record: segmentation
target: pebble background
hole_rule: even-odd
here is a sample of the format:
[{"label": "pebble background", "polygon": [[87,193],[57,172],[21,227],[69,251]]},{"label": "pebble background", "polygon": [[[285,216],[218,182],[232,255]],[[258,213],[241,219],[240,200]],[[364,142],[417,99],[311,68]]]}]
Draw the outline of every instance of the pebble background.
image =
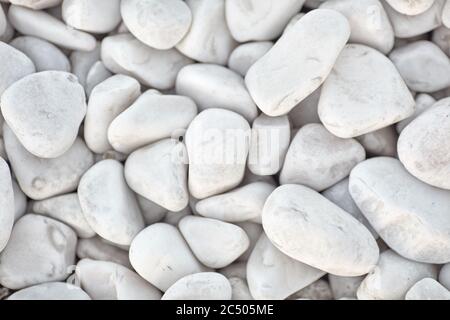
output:
[{"label": "pebble background", "polygon": [[260,299],[413,300],[450,299],[450,0],[0,0],[0,299],[75,299],[79,300],[128,299],[200,299],[245,300]]}]

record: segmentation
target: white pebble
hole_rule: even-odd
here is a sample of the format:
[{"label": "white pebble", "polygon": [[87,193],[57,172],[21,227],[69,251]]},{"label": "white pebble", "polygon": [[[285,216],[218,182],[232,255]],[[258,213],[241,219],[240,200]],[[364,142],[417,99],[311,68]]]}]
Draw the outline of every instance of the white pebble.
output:
[{"label": "white pebble", "polygon": [[407,293],[404,300],[450,300],[450,291],[444,287],[435,280],[431,278],[424,278],[412,286]]},{"label": "white pebble", "polygon": [[12,183],[10,170],[8,165],[3,158],[0,158],[0,206],[2,209],[0,216],[0,252],[4,249],[7,244],[11,234],[15,217],[15,203],[13,187]]},{"label": "white pebble", "polygon": [[415,1],[407,0],[386,0],[387,3],[398,12],[407,15],[411,15],[411,16],[420,14],[424,12],[430,8],[436,0],[413,0]]},{"label": "white pebble", "polygon": [[114,75],[107,69],[102,61],[96,61],[91,67],[87,75],[86,76],[86,87],[85,85],[86,95],[89,97],[92,91],[95,87],[96,86],[105,80]]},{"label": "white pebble", "polygon": [[251,42],[242,44],[236,47],[231,53],[228,62],[228,67],[233,70],[245,77],[248,70],[253,64],[272,48],[274,42],[266,41],[259,41],[255,42]]}]

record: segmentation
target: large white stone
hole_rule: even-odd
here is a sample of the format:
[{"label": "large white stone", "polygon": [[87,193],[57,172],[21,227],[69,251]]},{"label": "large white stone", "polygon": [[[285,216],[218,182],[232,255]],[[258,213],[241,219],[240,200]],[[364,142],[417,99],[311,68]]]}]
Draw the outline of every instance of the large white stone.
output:
[{"label": "large white stone", "polygon": [[413,0],[415,1],[407,0],[385,0],[388,4],[398,12],[403,14],[405,15],[409,15],[411,16],[420,14],[424,12],[430,8],[436,0]]}]

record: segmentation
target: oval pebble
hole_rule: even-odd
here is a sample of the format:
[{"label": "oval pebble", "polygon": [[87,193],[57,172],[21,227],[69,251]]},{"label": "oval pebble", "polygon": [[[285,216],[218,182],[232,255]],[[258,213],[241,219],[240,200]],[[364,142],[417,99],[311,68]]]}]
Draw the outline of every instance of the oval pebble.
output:
[{"label": "oval pebble", "polygon": [[410,288],[405,296],[405,300],[450,300],[450,291],[440,284],[435,280],[431,278],[426,278],[419,281]]},{"label": "oval pebble", "polygon": [[[269,116],[278,116],[286,114],[297,104],[308,96],[324,82],[350,35],[350,27],[345,17],[336,11],[325,9],[319,9],[307,13],[288,33],[284,34],[266,54],[250,67],[245,78],[246,85],[253,99],[261,110]],[[299,70],[293,73],[292,70]]]},{"label": "oval pebble", "polygon": [[60,282],[49,282],[29,287],[18,291],[9,296],[6,300],[91,300],[88,294],[80,288],[74,285],[68,283]]},{"label": "oval pebble", "polygon": [[250,244],[248,236],[243,229],[233,224],[214,219],[191,216],[187,216],[180,220],[179,227],[181,233],[196,257],[206,266],[215,269],[222,268],[230,264],[237,259],[240,255],[246,251]]},{"label": "oval pebble", "polygon": [[47,282],[64,280],[70,273],[69,267],[73,265],[75,261],[75,250],[77,241],[77,237],[74,231],[69,227],[64,224],[53,219],[33,214],[27,214],[16,222],[12,231],[10,239],[7,245],[0,255],[0,283],[4,286],[11,289],[20,289],[34,285]]},{"label": "oval pebble", "polygon": [[204,267],[200,264],[194,256],[177,228],[165,223],[155,223],[142,230],[133,240],[130,247],[129,257],[132,265],[136,272],[146,280],[159,289],[164,292],[177,281],[187,275],[204,271]]},{"label": "oval pebble", "polygon": [[213,272],[203,272],[201,273],[197,273],[185,276],[174,283],[163,295],[162,300],[231,300],[232,290],[230,282],[221,274]]},{"label": "oval pebble", "polygon": [[7,244],[11,234],[15,217],[15,203],[13,187],[12,183],[10,170],[8,165],[4,159],[0,157],[0,206],[2,209],[0,216],[0,252],[4,249]]},{"label": "oval pebble", "polygon": [[363,225],[346,212],[313,190],[300,185],[283,185],[275,190],[266,201],[263,211],[262,220],[264,229],[268,237],[277,248],[290,257],[314,267],[333,274],[343,276],[358,276],[368,273],[375,267],[379,254],[379,249],[372,235]]}]

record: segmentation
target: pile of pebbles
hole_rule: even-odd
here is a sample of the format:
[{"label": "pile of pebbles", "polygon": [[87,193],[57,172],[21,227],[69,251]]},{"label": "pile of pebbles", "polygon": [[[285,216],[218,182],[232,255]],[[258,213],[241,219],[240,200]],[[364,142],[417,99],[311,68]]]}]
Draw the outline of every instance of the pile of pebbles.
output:
[{"label": "pile of pebbles", "polygon": [[299,299],[450,299],[450,1],[438,0],[60,0],[0,0],[0,103],[1,107],[0,170],[0,299]]}]

